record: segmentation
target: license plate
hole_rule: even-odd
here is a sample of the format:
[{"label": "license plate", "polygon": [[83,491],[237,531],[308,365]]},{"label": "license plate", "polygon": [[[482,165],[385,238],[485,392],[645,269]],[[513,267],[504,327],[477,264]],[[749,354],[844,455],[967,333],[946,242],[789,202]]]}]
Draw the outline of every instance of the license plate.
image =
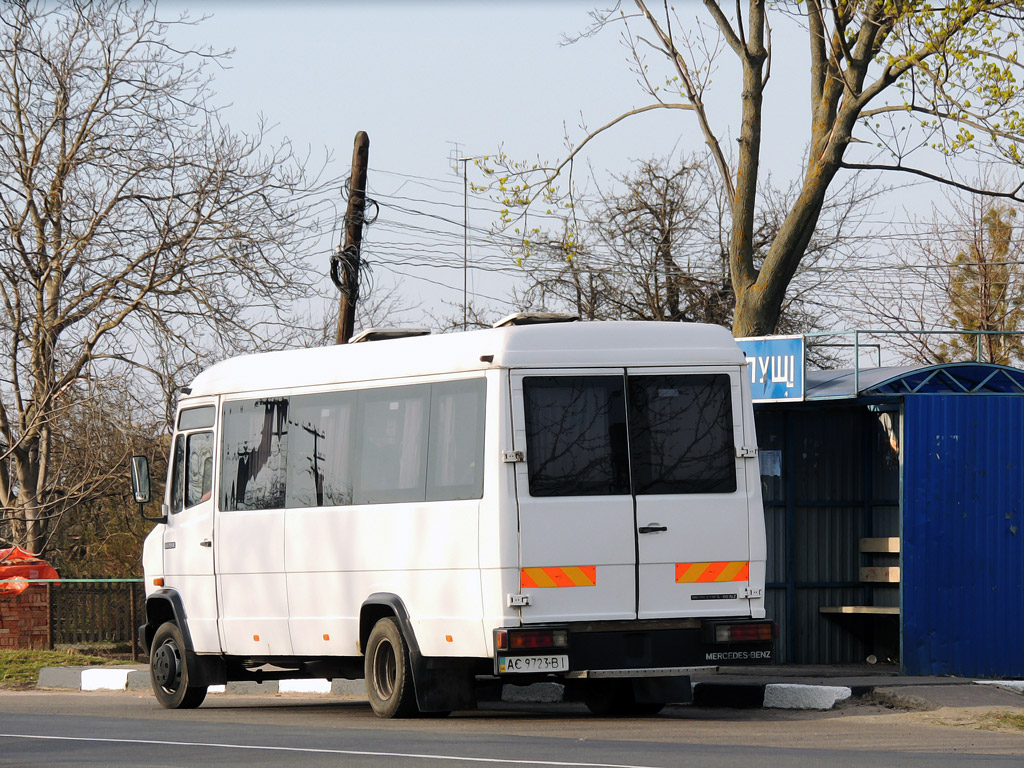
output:
[{"label": "license plate", "polygon": [[498,656],[499,673],[535,673],[569,671],[568,655],[546,655],[544,656]]}]

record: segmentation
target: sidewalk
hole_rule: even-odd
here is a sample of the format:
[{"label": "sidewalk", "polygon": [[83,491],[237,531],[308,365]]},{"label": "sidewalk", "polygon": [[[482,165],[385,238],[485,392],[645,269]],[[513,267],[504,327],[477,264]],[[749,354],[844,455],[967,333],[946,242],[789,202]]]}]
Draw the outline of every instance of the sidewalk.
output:
[{"label": "sidewalk", "polygon": [[[897,708],[926,710],[947,707],[1007,707],[1024,709],[1024,681],[977,681],[967,678],[936,676],[903,676],[894,666],[807,666],[782,665],[755,667],[722,667],[719,673],[694,676],[694,705],[705,707],[805,709],[829,710],[847,700],[867,698]],[[142,665],[112,667],[49,667],[42,669],[37,683],[40,688],[87,690],[150,690],[148,669]],[[210,692],[240,695],[294,693],[332,695],[365,699],[363,680],[342,680],[298,679],[257,683],[237,682],[211,687]],[[562,687],[556,683],[538,683],[530,686],[505,686],[502,699],[527,703],[550,703],[562,700]]]},{"label": "sidewalk", "polygon": [[902,676],[895,665],[814,666],[810,665],[779,665],[754,667],[722,667],[717,675],[695,676],[694,704],[699,706],[760,707],[802,709],[830,709],[849,698],[866,698],[898,708],[927,710],[945,707],[1012,707],[1024,709],[1024,681],[995,681],[947,676]]}]

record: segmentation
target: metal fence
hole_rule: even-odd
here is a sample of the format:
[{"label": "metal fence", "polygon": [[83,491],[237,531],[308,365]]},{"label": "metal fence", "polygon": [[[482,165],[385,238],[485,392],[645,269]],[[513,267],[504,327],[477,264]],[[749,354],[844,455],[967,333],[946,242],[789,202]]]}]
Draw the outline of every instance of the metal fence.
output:
[{"label": "metal fence", "polygon": [[92,580],[74,579],[48,584],[49,598],[49,644],[51,648],[64,645],[113,644],[130,644],[133,656],[138,656],[137,627],[145,613],[145,593],[141,580]]}]

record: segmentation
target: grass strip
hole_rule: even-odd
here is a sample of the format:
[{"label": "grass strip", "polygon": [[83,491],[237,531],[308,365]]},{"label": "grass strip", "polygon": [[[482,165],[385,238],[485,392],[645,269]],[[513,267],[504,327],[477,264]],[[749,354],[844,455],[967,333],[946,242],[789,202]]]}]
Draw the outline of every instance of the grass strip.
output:
[{"label": "grass strip", "polygon": [[97,665],[106,666],[116,662],[107,657],[84,654],[72,651],[44,651],[20,650],[0,650],[0,688],[11,689],[20,689],[34,686],[38,679],[40,668],[47,667]]}]

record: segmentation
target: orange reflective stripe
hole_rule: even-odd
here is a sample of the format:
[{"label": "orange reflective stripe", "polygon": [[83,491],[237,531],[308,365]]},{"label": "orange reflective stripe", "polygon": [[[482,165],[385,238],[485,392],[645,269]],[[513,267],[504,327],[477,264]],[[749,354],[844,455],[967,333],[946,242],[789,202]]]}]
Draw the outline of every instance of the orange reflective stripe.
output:
[{"label": "orange reflective stripe", "polygon": [[723,569],[718,580],[721,581],[745,581],[749,580],[749,562],[731,562]]},{"label": "orange reflective stripe", "polygon": [[530,588],[589,586],[596,586],[596,566],[568,566],[564,567],[534,567],[521,569],[521,587]]},{"label": "orange reflective stripe", "polygon": [[713,563],[708,563],[703,572],[697,580],[700,583],[707,583],[719,581],[719,576],[729,563],[725,562],[715,562]]},{"label": "orange reflective stripe", "polygon": [[703,583],[749,581],[749,562],[743,561],[726,561],[724,562],[681,563],[676,563],[676,583]]}]

